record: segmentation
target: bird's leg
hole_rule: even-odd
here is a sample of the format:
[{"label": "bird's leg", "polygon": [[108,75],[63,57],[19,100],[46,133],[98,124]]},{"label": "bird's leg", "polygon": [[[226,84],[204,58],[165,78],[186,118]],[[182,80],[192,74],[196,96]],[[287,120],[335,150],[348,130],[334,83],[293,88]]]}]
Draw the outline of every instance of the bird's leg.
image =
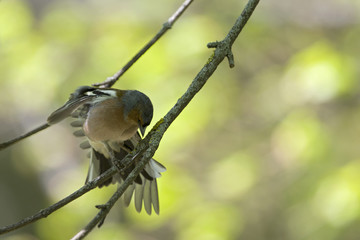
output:
[{"label": "bird's leg", "polygon": [[113,165],[115,165],[118,170],[122,176],[123,174],[124,176],[124,170],[126,167],[121,164],[121,162],[116,159],[113,149],[111,148],[107,142],[103,142],[104,145],[109,155],[111,161]]},{"label": "bird's leg", "polygon": [[133,162],[134,160],[135,164],[139,162],[145,150],[144,148],[143,150],[142,150],[139,152],[133,157]]},{"label": "bird's leg", "polygon": [[[130,153],[134,150],[129,147],[125,145],[119,144],[118,143],[118,147],[128,153]],[[133,156],[132,161],[138,162],[137,161],[144,151],[142,149],[142,151],[138,153]],[[132,162],[131,162],[127,164],[121,163],[122,169],[125,170],[132,165]],[[108,148],[112,149],[109,144],[108,143]]]}]

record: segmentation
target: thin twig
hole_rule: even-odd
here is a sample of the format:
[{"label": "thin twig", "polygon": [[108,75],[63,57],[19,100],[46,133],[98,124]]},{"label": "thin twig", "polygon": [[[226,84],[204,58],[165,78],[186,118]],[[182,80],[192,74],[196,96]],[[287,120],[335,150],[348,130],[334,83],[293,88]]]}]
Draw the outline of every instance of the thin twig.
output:
[{"label": "thin twig", "polygon": [[[153,45],[171,28],[178,19],[184,12],[193,1],[194,0],[185,0],[183,3],[176,11],[163,25],[162,29],[142,48],[124,67],[112,76],[107,78],[107,80],[101,83],[96,83],[92,86],[103,87],[111,87],[140,57]],[[45,129],[50,126],[47,124],[45,124],[21,136],[6,142],[0,144],[0,151],[32,135]]]},{"label": "thin twig", "polygon": [[[93,181],[91,181],[81,188],[72,194],[47,208],[40,211],[39,212],[16,223],[0,228],[0,235],[17,229],[27,225],[47,216],[72,201],[76,199],[97,186],[100,182],[104,181],[117,172],[119,170],[114,166],[107,171],[98,178]],[[122,74],[127,70],[169,29],[171,28],[176,21],[193,1],[194,0],[186,0],[176,11],[168,20],[168,21],[164,23],[163,27],[150,42],[133,57],[123,68],[112,77],[112,82],[110,83],[104,82],[100,84],[93,84],[101,86],[100,85],[109,87],[113,85]],[[31,136],[38,132],[45,129],[50,126],[46,123],[35,129],[23,135],[9,141],[0,144],[0,150],[4,149],[19,141]],[[125,158],[121,160],[121,164],[127,166],[130,162],[132,160],[133,154],[129,153]],[[139,152],[135,150],[134,153]]]},{"label": "thin twig", "polygon": [[171,28],[176,21],[183,13],[193,1],[194,0],[185,0],[183,3],[176,11],[163,25],[160,31],[141,49],[124,67],[112,76],[107,78],[106,81],[99,83],[93,84],[93,86],[102,87],[111,87],[140,57],[152,46]]},{"label": "thin twig", "polygon": [[[98,177],[91,181],[90,181],[78,190],[56,203],[52,205],[47,208],[41,210],[37,213],[29,217],[23,219],[16,223],[5,226],[0,228],[0,235],[5,233],[10,232],[25,226],[43,218],[45,218],[52,213],[57,210],[80,197],[86,193],[100,185],[111,177],[120,170],[115,165],[109,169],[102,174]],[[136,149],[128,154],[122,159],[117,160],[119,163],[121,160],[121,164],[126,167],[132,162],[135,155],[142,151],[146,146],[142,144],[136,147]]]},{"label": "thin twig", "polygon": [[83,239],[97,225],[102,222],[117,200],[129,186],[145,165],[153,155],[157,149],[164,134],[170,125],[188,104],[196,94],[202,88],[218,66],[224,59],[228,55],[232,45],[255,9],[260,0],[249,0],[242,13],[223,41],[220,42],[216,48],[214,53],[192,82],[187,90],[165,116],[157,122],[157,123],[145,138],[139,144],[137,148],[142,149],[147,148],[141,160],[125,181],[105,205],[100,209],[98,214],[80,231],[71,239],[74,240]]},{"label": "thin twig", "polygon": [[[131,160],[134,153],[144,150],[147,147],[146,151],[138,165],[134,169],[126,180],[105,206],[107,207],[100,209],[99,217],[95,217],[81,232],[76,235],[82,238],[86,236],[99,222],[103,220],[114,204],[132,182],[132,178],[138,174],[153,155],[158,147],[165,132],[170,125],[188,104],[199,90],[201,89],[216,69],[217,67],[229,53],[232,45],[250,17],[260,0],[250,0],[225,39],[218,44],[214,53],[197,75],[187,90],[168,113],[158,122],[145,138],[144,140],[140,142],[133,154],[131,153],[122,160],[127,162]],[[101,183],[117,172],[116,167],[114,166],[99,177],[85,185],[77,191],[62,200],[30,217],[24,219],[17,223],[1,228],[0,229],[0,234],[12,231],[26,225],[45,217],[94,188]],[[31,135],[39,131],[34,130],[26,135]],[[48,127],[48,126],[43,125],[44,129]],[[17,142],[13,140],[14,142],[9,145]],[[24,138],[19,138],[20,140]]]},{"label": "thin twig", "polygon": [[10,232],[25,226],[43,218],[45,218],[52,213],[57,210],[83,195],[89,191],[95,188],[102,183],[108,179],[117,172],[116,166],[114,166],[92,181],[89,182],[78,190],[63,199],[52,205],[47,208],[41,210],[37,213],[29,217],[27,217],[16,223],[6,226],[0,228],[0,235],[6,233]]},{"label": "thin twig", "polygon": [[0,143],[0,151],[18,142],[39,132],[49,127],[51,125],[49,125],[46,123],[29,132],[25,134],[15,138],[6,142]]}]

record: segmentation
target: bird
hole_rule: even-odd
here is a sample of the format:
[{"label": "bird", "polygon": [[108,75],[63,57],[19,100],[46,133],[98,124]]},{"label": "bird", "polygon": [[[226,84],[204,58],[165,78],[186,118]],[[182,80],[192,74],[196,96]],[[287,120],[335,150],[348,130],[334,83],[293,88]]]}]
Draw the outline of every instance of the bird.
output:
[{"label": "bird", "polygon": [[[86,140],[80,144],[80,148],[85,149],[90,149],[90,165],[85,183],[89,182],[97,177],[113,166],[113,160],[121,160],[130,152],[134,149],[141,140],[145,133],[146,127],[149,126],[153,116],[153,106],[150,99],[142,92],[135,90],[123,90],[112,88],[99,88],[87,86],[80,86],[71,94],[69,99],[63,106],[51,113],[47,119],[48,125],[53,125],[71,116],[75,120],[70,125],[75,128],[74,135],[78,137],[85,137]],[[133,195],[136,211],[141,212],[143,204],[146,212],[151,216],[152,208],[157,215],[160,210],[158,193],[157,180],[166,169],[163,165],[154,159],[150,159],[142,171],[124,193],[124,200],[125,206],[129,206]],[[136,165],[136,155],[132,160],[131,164],[123,171],[117,173],[111,178],[102,183],[99,187],[107,186],[113,183],[124,181]]]}]

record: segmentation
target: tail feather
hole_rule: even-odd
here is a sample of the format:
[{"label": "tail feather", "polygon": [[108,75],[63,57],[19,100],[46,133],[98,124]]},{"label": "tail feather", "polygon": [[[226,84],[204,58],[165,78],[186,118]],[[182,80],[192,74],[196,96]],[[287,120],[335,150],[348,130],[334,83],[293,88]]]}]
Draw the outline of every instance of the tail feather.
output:
[{"label": "tail feather", "polygon": [[[94,179],[106,171],[110,168],[111,168],[111,164],[109,160],[110,159],[105,158],[104,156],[93,149],[92,150],[90,160],[90,165],[87,178],[86,179],[86,183]],[[107,180],[100,185],[99,186],[100,188],[104,186],[107,186],[113,182],[113,179],[111,178]]]},{"label": "tail feather", "polygon": [[94,179],[98,176],[99,176],[100,172],[100,165],[99,161],[93,159],[94,154],[91,152],[90,151],[90,156],[89,167],[87,177],[85,183],[85,184],[90,181]]},{"label": "tail feather", "polygon": [[[156,177],[151,180],[146,179],[142,174],[141,176],[142,184],[133,183],[124,194],[124,202],[127,207],[130,203],[133,192],[135,192],[134,197],[134,202],[136,210],[139,212],[142,210],[142,206],[144,205],[145,211],[151,216],[152,208],[157,215],[160,211],[159,202],[157,182]],[[146,167],[150,169],[150,164],[147,164]],[[155,160],[151,159],[150,162]],[[159,175],[161,173],[156,173]]]},{"label": "tail feather", "polygon": [[155,160],[153,159],[151,159],[148,164],[144,168],[147,173],[153,178],[157,178],[161,177],[161,173],[166,171],[166,168],[161,164]]},{"label": "tail feather", "polygon": [[146,211],[149,215],[151,215],[152,207],[151,188],[151,184],[149,180],[144,180],[143,189],[143,195],[144,207]]},{"label": "tail feather", "polygon": [[131,184],[125,192],[124,195],[124,203],[126,207],[128,207],[131,201],[133,194],[133,193],[135,189],[135,183]]},{"label": "tail feather", "polygon": [[158,193],[157,181],[155,178],[154,181],[151,181],[151,187],[150,185],[151,191],[151,199],[153,207],[154,210],[156,214],[159,214],[160,210],[159,200]]},{"label": "tail feather", "polygon": [[143,189],[144,189],[141,183],[141,185],[139,184],[135,184],[135,195],[134,197],[135,207],[137,211],[137,212],[141,212],[143,199]]}]

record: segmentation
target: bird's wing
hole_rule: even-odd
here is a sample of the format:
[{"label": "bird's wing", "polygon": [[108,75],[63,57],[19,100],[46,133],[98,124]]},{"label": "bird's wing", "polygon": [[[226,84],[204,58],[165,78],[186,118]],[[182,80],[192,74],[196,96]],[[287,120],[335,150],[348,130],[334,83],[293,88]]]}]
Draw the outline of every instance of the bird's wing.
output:
[{"label": "bird's wing", "polygon": [[68,117],[81,106],[85,104],[90,104],[94,99],[98,97],[98,95],[93,93],[97,89],[91,87],[85,86],[81,86],[73,93],[71,95],[68,101],[61,107],[50,114],[47,120],[47,124],[51,125],[55,124],[63,120]]}]

